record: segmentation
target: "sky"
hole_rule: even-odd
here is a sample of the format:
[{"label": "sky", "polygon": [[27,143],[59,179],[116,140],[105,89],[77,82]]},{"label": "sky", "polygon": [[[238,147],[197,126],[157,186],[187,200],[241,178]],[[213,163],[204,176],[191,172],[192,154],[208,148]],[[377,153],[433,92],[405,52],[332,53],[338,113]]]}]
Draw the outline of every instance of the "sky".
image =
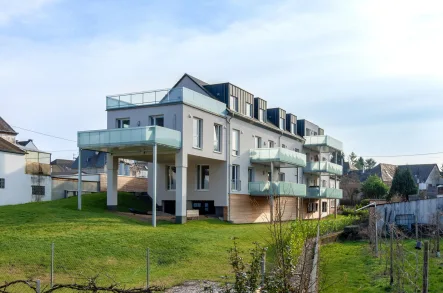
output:
[{"label": "sky", "polygon": [[[366,158],[372,157],[378,162],[397,164],[443,163],[443,14],[443,1],[375,0],[347,1],[343,0],[277,1],[252,0],[200,1],[149,0],[105,1],[24,0],[18,1],[0,0],[0,115],[19,132],[18,139],[32,138],[39,149],[53,152],[53,158],[72,158],[76,151],[76,131],[106,128],[105,95],[171,87],[186,72],[209,83],[230,82],[268,101],[268,107],[278,107],[317,124],[328,134],[343,142],[346,154],[353,152]],[[73,140],[66,141],[27,131],[31,130]],[[397,155],[439,153],[425,156],[399,156]]]}]

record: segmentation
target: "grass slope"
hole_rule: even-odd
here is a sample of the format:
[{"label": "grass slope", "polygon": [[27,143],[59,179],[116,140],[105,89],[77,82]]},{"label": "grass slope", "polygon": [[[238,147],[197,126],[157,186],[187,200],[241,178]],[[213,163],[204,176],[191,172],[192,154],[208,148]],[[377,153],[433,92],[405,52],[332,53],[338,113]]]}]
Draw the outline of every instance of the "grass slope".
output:
[{"label": "grass slope", "polygon": [[[391,288],[389,284],[389,275],[384,274],[386,263],[379,260],[370,254],[368,242],[339,242],[322,246],[320,250],[321,286],[321,292],[328,293],[355,292],[375,293],[382,292],[397,292],[395,288]],[[443,259],[438,259],[432,256],[430,259],[430,267],[429,292],[443,292]],[[404,245],[412,251],[415,245],[414,241],[405,241]],[[422,272],[420,269],[418,277],[421,283],[421,276]],[[414,259],[410,259],[410,263],[414,264]],[[416,275],[411,270],[411,277]]]},{"label": "grass slope", "polygon": [[[51,242],[55,242],[55,282],[69,281],[80,276],[86,277],[104,272],[120,283],[131,285],[142,285],[146,278],[146,247],[151,249],[151,284],[170,286],[191,279],[201,279],[220,280],[221,276],[230,272],[227,250],[232,247],[231,237],[238,237],[240,248],[245,251],[252,247],[254,241],[265,242],[267,235],[267,224],[234,225],[216,220],[191,221],[184,225],[178,225],[160,221],[157,228],[151,227],[149,223],[140,222],[105,211],[106,201],[106,194],[83,195],[83,211],[77,211],[77,198],[71,198],[55,201],[0,207],[0,274],[5,280],[29,277],[39,278],[46,282],[49,278],[50,250]],[[119,194],[119,206],[124,212],[129,207],[148,210],[150,202],[138,200],[130,194]]]}]

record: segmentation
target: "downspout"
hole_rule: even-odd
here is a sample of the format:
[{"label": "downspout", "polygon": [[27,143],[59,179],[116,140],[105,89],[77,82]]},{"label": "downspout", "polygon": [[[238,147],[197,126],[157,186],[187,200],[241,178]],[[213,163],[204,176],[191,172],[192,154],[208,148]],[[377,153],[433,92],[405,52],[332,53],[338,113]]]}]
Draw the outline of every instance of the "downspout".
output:
[{"label": "downspout", "polygon": [[228,116],[226,116],[226,124],[227,122],[226,129],[226,145],[225,150],[227,165],[227,206],[228,204],[227,211],[227,220],[229,223],[230,219],[230,197],[231,193],[230,182],[230,157],[231,159],[230,152],[230,148],[229,150],[231,135],[231,131],[230,120],[234,117],[230,117],[228,121]]}]

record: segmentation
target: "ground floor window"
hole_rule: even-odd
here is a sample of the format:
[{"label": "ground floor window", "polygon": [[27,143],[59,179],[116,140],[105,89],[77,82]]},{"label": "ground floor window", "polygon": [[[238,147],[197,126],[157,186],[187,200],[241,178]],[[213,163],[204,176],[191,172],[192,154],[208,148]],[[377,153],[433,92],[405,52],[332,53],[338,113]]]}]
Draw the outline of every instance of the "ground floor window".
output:
[{"label": "ground floor window", "polygon": [[238,165],[232,165],[231,176],[231,190],[236,191],[240,191],[241,189],[241,182],[239,178],[240,178],[240,166]]},{"label": "ground floor window", "polygon": [[5,187],[5,178],[0,178],[0,189],[4,189]]},{"label": "ground floor window", "polygon": [[214,201],[192,201],[192,209],[194,209],[199,210],[199,214],[202,215],[211,214],[215,214],[215,210]]},{"label": "ground floor window", "polygon": [[209,166],[207,165],[198,165],[197,168],[197,189],[200,190],[209,190]]},{"label": "ground floor window", "polygon": [[176,167],[174,166],[167,166],[167,189],[170,190],[175,190],[176,188]]},{"label": "ground floor window", "polygon": [[323,213],[327,212],[327,202],[322,202],[322,211]]},{"label": "ground floor window", "polygon": [[32,195],[43,195],[44,197],[45,193],[45,186],[32,186]]},{"label": "ground floor window", "polygon": [[318,203],[310,202],[309,204],[308,202],[307,212],[310,213],[317,212],[318,210]]}]

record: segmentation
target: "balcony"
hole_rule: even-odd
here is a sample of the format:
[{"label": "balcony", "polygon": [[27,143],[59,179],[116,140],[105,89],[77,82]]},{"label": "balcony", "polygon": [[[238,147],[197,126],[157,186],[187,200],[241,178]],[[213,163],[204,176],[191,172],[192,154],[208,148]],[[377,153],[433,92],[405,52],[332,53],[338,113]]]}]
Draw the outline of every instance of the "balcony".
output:
[{"label": "balcony", "polygon": [[317,161],[319,162],[308,162],[305,167],[304,170],[305,173],[327,173],[341,176],[343,173],[343,167],[340,165],[331,162],[325,161],[321,161],[323,162]]},{"label": "balcony", "polygon": [[145,149],[150,150],[149,146],[156,144],[162,149],[169,150],[167,149],[175,150],[181,148],[181,132],[174,130],[158,126],[151,126],[147,127],[124,128],[116,129],[84,131],[78,132],[78,148],[109,152],[111,149]]},{"label": "balcony", "polygon": [[306,166],[306,155],[302,153],[297,152],[284,148],[257,148],[255,149],[250,149],[250,159],[251,163],[269,163],[271,162],[276,163],[276,166],[287,164],[303,167]]},{"label": "balcony", "polygon": [[286,182],[278,181],[276,182],[249,182],[248,188],[249,190],[249,194],[255,196],[268,196],[272,195],[277,196],[295,196],[302,197],[306,196],[306,185],[292,182]]},{"label": "balcony", "polygon": [[331,148],[333,152],[334,151],[342,151],[343,149],[343,143],[340,141],[330,136],[324,135],[321,135],[317,136],[304,136],[305,142],[304,146],[308,148],[313,149],[319,151],[329,152]]},{"label": "balcony", "polygon": [[308,187],[307,189],[307,193],[306,198],[312,198],[317,199],[321,198],[334,199],[342,199],[343,195],[343,191],[340,189],[328,188],[312,187]]},{"label": "balcony", "polygon": [[199,93],[187,88],[182,87],[180,88],[165,89],[141,92],[106,96],[106,109],[108,110],[128,108],[172,103],[184,103],[218,114],[224,115],[226,112],[226,105],[223,103],[205,95]]}]

